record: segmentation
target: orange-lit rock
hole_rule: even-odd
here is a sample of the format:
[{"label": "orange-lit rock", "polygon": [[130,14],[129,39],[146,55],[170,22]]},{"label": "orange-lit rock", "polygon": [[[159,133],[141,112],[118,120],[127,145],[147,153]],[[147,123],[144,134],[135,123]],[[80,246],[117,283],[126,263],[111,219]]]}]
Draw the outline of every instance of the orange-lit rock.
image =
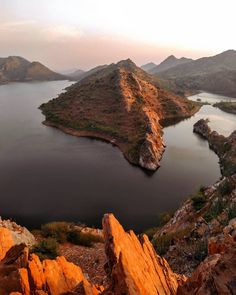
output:
[{"label": "orange-lit rock", "polygon": [[0,227],[0,261],[4,258],[7,252],[14,244],[14,240],[13,240],[11,232],[6,228],[2,227]]},{"label": "orange-lit rock", "polygon": [[23,294],[26,295],[30,295],[31,291],[30,293],[30,287],[29,283],[28,272],[26,268],[20,268],[19,270],[20,280],[22,291]]},{"label": "orange-lit rock", "polygon": [[106,252],[108,258],[111,275],[113,282],[110,290],[115,293],[113,294],[119,295],[123,294],[132,295],[176,294],[178,286],[186,279],[173,273],[165,259],[157,255],[148,239],[145,235],[139,240],[133,231],[126,233],[122,227],[112,214],[104,215],[103,224]]},{"label": "orange-lit rock", "polygon": [[30,257],[28,264],[29,274],[33,285],[35,290],[44,290],[45,286],[45,277],[43,271],[43,267],[41,261],[40,261],[38,256],[34,254],[31,254]]}]

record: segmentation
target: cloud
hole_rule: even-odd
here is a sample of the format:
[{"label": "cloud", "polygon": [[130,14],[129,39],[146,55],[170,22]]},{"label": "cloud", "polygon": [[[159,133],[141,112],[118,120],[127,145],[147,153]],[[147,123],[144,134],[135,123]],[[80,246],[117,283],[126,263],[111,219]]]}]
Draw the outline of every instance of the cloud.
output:
[{"label": "cloud", "polygon": [[84,37],[84,32],[79,28],[75,26],[67,26],[61,25],[59,26],[53,26],[47,27],[42,29],[42,33],[45,35],[48,40],[55,41],[55,40],[62,41],[66,41],[65,38],[68,39],[77,39],[82,37],[83,35]]}]

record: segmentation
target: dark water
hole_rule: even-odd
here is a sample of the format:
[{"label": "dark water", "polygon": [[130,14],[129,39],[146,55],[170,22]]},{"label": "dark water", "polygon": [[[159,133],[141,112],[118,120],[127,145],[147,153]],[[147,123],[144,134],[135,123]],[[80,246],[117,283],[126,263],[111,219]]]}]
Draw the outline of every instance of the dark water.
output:
[{"label": "dark water", "polygon": [[176,125],[165,129],[165,139],[167,148],[161,163],[162,167],[151,176],[140,169],[129,164],[118,149],[109,144],[100,141],[67,135],[56,129],[41,125],[44,118],[37,106],[55,96],[71,83],[64,81],[56,82],[24,83],[17,83],[0,86],[0,215],[12,217],[17,221],[27,226],[33,227],[50,220],[65,220],[82,221],[89,225],[100,226],[102,215],[106,212],[114,212],[124,225],[139,230],[156,225],[159,212],[177,208],[184,199],[201,185],[213,183],[220,177],[220,173],[217,156],[209,149],[207,143],[192,133],[192,124],[201,117],[208,117],[213,118],[216,126],[228,132],[236,128],[235,116],[224,113],[210,106],[204,106],[200,112],[192,118]]}]

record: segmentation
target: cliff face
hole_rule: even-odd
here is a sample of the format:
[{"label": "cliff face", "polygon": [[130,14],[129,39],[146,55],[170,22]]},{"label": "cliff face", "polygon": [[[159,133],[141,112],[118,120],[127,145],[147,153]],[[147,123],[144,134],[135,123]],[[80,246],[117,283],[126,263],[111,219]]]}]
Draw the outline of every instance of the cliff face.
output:
[{"label": "cliff face", "polygon": [[150,170],[156,170],[159,166],[159,162],[164,151],[164,143],[162,137],[162,128],[159,122],[161,119],[184,118],[189,116],[198,110],[198,106],[194,104],[186,99],[176,96],[160,88],[157,80],[139,68],[130,60],[126,60],[106,67],[94,73],[72,86],[68,88],[67,92],[41,106],[43,113],[46,117],[44,124],[57,127],[64,131],[77,136],[90,136],[104,139],[111,142],[119,147],[130,162]]}]

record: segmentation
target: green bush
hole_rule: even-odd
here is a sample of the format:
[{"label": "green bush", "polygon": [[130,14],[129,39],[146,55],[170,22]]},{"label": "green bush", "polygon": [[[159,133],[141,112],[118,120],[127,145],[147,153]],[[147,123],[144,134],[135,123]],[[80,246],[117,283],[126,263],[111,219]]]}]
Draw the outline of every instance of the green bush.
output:
[{"label": "green bush", "polygon": [[205,220],[208,222],[209,222],[214,219],[224,210],[225,206],[225,204],[221,197],[217,197],[219,198],[213,203],[208,211],[204,216]]},{"label": "green bush", "polygon": [[208,245],[206,240],[199,240],[201,241],[197,241],[194,245],[194,259],[200,262],[204,260],[207,257]]},{"label": "green bush", "polygon": [[203,208],[206,203],[206,198],[203,191],[201,189],[191,197],[193,208],[196,210],[194,211],[198,211]]},{"label": "green bush", "polygon": [[234,187],[232,183],[227,179],[222,183],[220,184],[218,189],[221,195],[223,196],[229,194],[233,191]]},{"label": "green bush", "polygon": [[45,224],[41,226],[41,232],[44,237],[49,237],[54,238],[57,242],[62,243],[66,242],[67,240],[67,234],[70,230],[70,229],[73,224],[71,223],[60,221],[58,222],[52,222]]},{"label": "green bush", "polygon": [[58,245],[57,241],[53,238],[46,238],[39,242],[32,250],[32,252],[38,255],[41,260],[49,258],[50,259],[55,259],[58,255]]},{"label": "green bush", "polygon": [[236,203],[234,203],[230,208],[229,206],[228,213],[228,220],[230,220],[236,217]]},{"label": "green bush", "polygon": [[80,245],[82,246],[89,247],[93,246],[94,243],[103,242],[103,240],[101,237],[93,235],[89,233],[83,233],[77,230],[71,230],[69,233],[68,231],[67,240],[70,242],[76,245]]}]

